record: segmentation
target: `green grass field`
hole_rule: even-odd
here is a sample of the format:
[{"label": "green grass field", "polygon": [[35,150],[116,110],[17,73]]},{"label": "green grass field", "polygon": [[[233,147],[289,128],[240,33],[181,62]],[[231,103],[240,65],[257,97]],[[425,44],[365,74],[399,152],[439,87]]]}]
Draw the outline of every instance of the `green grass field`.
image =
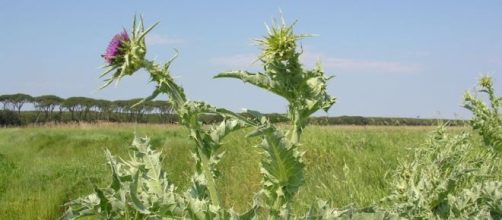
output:
[{"label": "green grass field", "polygon": [[[0,128],[0,219],[54,219],[61,215],[64,210],[63,203],[92,192],[91,180],[97,181],[99,186],[105,186],[109,181],[109,170],[105,162],[104,149],[108,148],[116,155],[126,157],[128,147],[135,133],[139,136],[150,136],[154,148],[161,148],[165,156],[164,162],[170,178],[180,191],[186,190],[193,168],[190,152],[193,145],[184,127],[154,125],[114,124],[102,124],[96,125],[83,124],[76,125],[18,128]],[[388,193],[386,174],[400,162],[404,162],[409,153],[407,149],[419,146],[433,127],[359,127],[353,126],[331,127],[320,127],[312,126],[307,128],[302,140],[301,150],[306,152],[304,157],[306,166],[306,183],[300,190],[294,205],[299,210],[305,210],[307,205],[318,199],[331,200],[339,207],[352,203],[363,206],[378,200]],[[225,205],[241,212],[251,205],[254,192],[259,189],[260,176],[258,163],[260,159],[259,149],[252,147],[259,139],[243,139],[245,130],[228,136],[222,149],[227,152],[220,164],[222,175],[218,181],[218,186]],[[465,128],[451,128],[457,131]]]}]

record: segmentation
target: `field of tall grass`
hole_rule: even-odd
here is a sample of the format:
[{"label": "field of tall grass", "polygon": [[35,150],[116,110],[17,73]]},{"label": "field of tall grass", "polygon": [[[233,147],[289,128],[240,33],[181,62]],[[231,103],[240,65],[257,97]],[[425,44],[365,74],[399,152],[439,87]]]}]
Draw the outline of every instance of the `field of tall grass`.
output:
[{"label": "field of tall grass", "polygon": [[[154,148],[161,149],[165,158],[164,165],[171,180],[181,189],[187,188],[194,164],[190,154],[193,145],[185,128],[176,126],[121,124],[73,124],[75,125],[14,128],[0,128],[0,219],[57,219],[64,211],[62,204],[78,197],[92,192],[92,179],[102,186],[110,183],[109,171],[103,151],[108,148],[114,155],[125,157],[134,135],[151,137],[151,143]],[[296,211],[303,211],[318,199],[331,200],[338,207],[354,203],[362,206],[371,204],[389,193],[389,187],[386,180],[387,172],[396,167],[399,162],[404,162],[411,153],[408,149],[418,147],[433,127],[379,127],[335,126],[329,127],[311,126],[306,129],[300,150],[305,151],[306,183],[300,190],[294,206]],[[254,192],[258,191],[261,178],[258,165],[260,158],[259,150],[252,146],[258,143],[258,138],[242,138],[247,131],[240,131],[228,136],[222,149],[226,154],[219,166],[222,174],[217,183],[225,207],[232,207],[238,211],[243,211],[251,206]],[[459,131],[468,128],[454,127],[449,130]]]}]

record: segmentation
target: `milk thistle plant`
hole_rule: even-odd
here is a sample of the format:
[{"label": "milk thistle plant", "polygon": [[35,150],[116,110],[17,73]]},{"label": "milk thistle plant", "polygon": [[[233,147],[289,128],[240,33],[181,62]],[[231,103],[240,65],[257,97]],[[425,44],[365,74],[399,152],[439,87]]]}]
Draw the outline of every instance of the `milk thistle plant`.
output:
[{"label": "milk thistle plant", "polygon": [[479,92],[486,94],[490,102],[488,106],[482,101],[474,97],[471,93],[467,92],[465,95],[465,107],[474,113],[475,118],[470,123],[473,128],[479,132],[482,137],[485,144],[490,147],[501,152],[502,150],[502,125],[502,114],[499,113],[499,110],[502,106],[502,97],[498,97],[495,93],[495,89],[493,87],[493,81],[491,77],[487,76],[483,76],[479,82]]},{"label": "milk thistle plant", "polygon": [[[502,183],[495,181],[473,185],[478,176],[492,176],[495,168],[487,166],[478,157],[468,158],[462,151],[455,153],[455,146],[460,145],[464,149],[470,149],[465,137],[431,139],[424,153],[417,153],[416,161],[427,157],[429,162],[400,167],[399,171],[412,173],[412,180],[406,175],[396,175],[397,190],[385,200],[384,204],[361,209],[349,207],[341,209],[331,208],[329,203],[321,201],[310,208],[308,212],[302,215],[291,210],[291,203],[300,187],[304,184],[304,164],[302,160],[303,153],[298,150],[302,134],[310,115],[321,109],[327,111],[335,102],[335,98],[327,93],[326,86],[330,77],[326,77],[319,63],[312,69],[307,69],[298,61],[302,51],[298,48],[298,41],[310,35],[298,35],[293,32],[294,25],[288,25],[282,20],[271,25],[266,36],[258,41],[263,51],[258,59],[263,64],[263,71],[255,73],[244,71],[230,71],[217,74],[214,78],[236,78],[283,97],[288,103],[288,116],[292,124],[285,130],[277,128],[264,116],[256,111],[247,110],[243,115],[199,101],[193,101],[187,98],[182,87],[171,76],[170,67],[177,55],[162,64],[146,59],[145,37],[157,24],[144,28],[143,19],[134,19],[131,32],[124,31],[114,36],[103,56],[107,68],[102,77],[107,76],[104,87],[143,68],[157,85],[152,95],[142,101],[152,100],[162,93],[168,95],[170,104],[178,115],[180,124],[186,127],[193,142],[192,154],[195,161],[194,173],[191,178],[191,186],[182,193],[178,193],[162,166],[161,152],[152,149],[147,138],[134,138],[129,159],[116,158],[107,150],[105,154],[112,173],[110,186],[102,188],[94,185],[94,193],[67,203],[67,210],[62,219],[73,219],[91,215],[106,219],[395,219],[399,218],[497,216],[502,215]],[[216,182],[219,172],[216,166],[222,157],[222,141],[228,134],[242,128],[250,128],[249,137],[258,136],[262,141],[256,145],[263,151],[260,167],[262,178],[260,191],[256,193],[252,207],[242,214],[222,206]],[[501,142],[492,140],[499,137],[498,133],[502,124],[499,119],[491,119],[499,114],[492,111],[487,123],[473,121],[474,126],[486,138],[485,142],[496,147]],[[204,114],[213,114],[223,117],[222,123],[205,127],[198,117]],[[475,118],[483,117],[487,111],[470,95],[466,100],[473,111],[478,113]],[[424,181],[414,183],[415,178],[427,177],[434,170],[434,178],[419,190],[425,197],[416,198],[416,184],[422,186]],[[447,162],[445,169],[435,162],[446,158],[454,162],[459,160],[462,167]],[[462,168],[480,169],[472,178],[458,177],[471,172]],[[450,182],[437,180],[444,177],[457,182],[453,190],[449,190]],[[425,202],[417,209],[413,209],[415,201],[433,201],[432,206]],[[483,208],[482,212],[471,211],[470,203]],[[462,196],[460,192],[470,193],[479,197]],[[441,204],[441,212],[436,212],[437,204]],[[441,201],[434,200],[439,191]],[[496,157],[488,152],[485,156]],[[490,95],[494,92],[488,89]]]},{"label": "milk thistle plant", "polygon": [[[168,94],[170,103],[178,114],[180,123],[188,128],[190,137],[194,142],[193,154],[196,164],[191,187],[183,194],[177,194],[160,166],[161,162],[160,153],[151,149],[147,139],[136,138],[133,144],[133,153],[129,160],[118,160],[107,152],[107,158],[112,170],[112,183],[109,188],[95,188],[95,193],[69,203],[65,218],[74,218],[87,215],[98,215],[105,219],[129,217],[141,218],[245,219],[256,218],[259,212],[271,219],[286,218],[291,217],[290,203],[304,180],[302,154],[297,149],[302,131],[309,116],[320,109],[328,110],[335,102],[335,98],[326,93],[326,83],[329,78],[325,77],[319,65],[313,70],[304,70],[299,61],[300,52],[297,51],[297,41],[305,36],[294,34],[292,28],[284,23],[276,24],[269,29],[268,36],[259,41],[264,51],[260,59],[264,65],[264,73],[251,73],[244,71],[227,72],[219,74],[215,77],[234,77],[268,90],[285,98],[289,103],[289,117],[293,122],[291,131],[283,131],[277,128],[257,111],[247,111],[246,117],[222,108],[217,108],[206,103],[187,99],[183,89],[172,78],[169,68],[175,57],[161,65],[146,58],[145,35],[157,24],[145,29],[142,18],[139,23],[135,17],[130,35],[125,31],[116,35],[110,43],[103,57],[108,65],[103,77],[111,75],[105,82],[105,86],[143,68],[149,73],[151,78],[157,85],[152,95],[143,100],[152,100],[160,94]],[[261,136],[262,142],[258,145],[264,152],[264,157],[261,162],[261,171],[263,175],[262,188],[256,195],[255,203],[249,211],[242,214],[223,209],[215,183],[218,173],[216,165],[223,155],[219,150],[223,138],[231,132],[245,127],[255,128],[248,136]],[[201,114],[215,114],[223,117],[223,122],[206,129],[198,119]]]}]

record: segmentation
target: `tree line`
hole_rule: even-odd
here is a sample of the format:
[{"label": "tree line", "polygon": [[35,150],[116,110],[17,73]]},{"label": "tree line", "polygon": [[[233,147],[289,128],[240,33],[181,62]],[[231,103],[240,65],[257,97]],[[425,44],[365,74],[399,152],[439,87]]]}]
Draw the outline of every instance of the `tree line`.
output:
[{"label": "tree line", "polygon": [[[147,101],[137,105],[142,99],[138,98],[126,100],[117,100],[113,101],[101,99],[95,99],[87,97],[75,97],[63,98],[53,95],[45,95],[34,97],[27,94],[18,93],[12,94],[0,95],[0,103],[2,107],[2,113],[4,120],[7,116],[13,121],[19,120],[21,124],[53,121],[57,122],[78,121],[102,121],[125,122],[148,122],[151,116],[157,117],[155,121],[162,123],[170,123],[173,119],[173,110],[167,101]],[[30,103],[33,107],[33,111],[23,111],[23,106],[27,106]]]},{"label": "tree line", "polygon": [[[13,125],[22,125],[34,123],[59,122],[63,123],[68,122],[94,122],[98,121],[121,122],[152,123],[177,123],[177,118],[176,114],[171,107],[168,102],[159,100],[151,101],[147,101],[137,105],[142,99],[138,98],[114,101],[84,97],[75,97],[63,98],[53,95],[45,95],[34,97],[26,94],[18,93],[12,94],[0,95],[0,102],[1,106],[0,115],[0,126]],[[321,117],[310,117],[310,123],[317,125],[390,125],[424,126],[435,125],[442,123],[436,119],[401,118],[379,117],[343,116],[331,117],[323,116]],[[278,123],[287,122],[287,117],[282,114],[272,113],[267,115],[271,122]],[[222,119],[216,115],[202,115],[200,120],[209,125],[218,122]],[[462,125],[466,122],[462,120],[449,120],[449,125]],[[34,108],[31,110],[22,110],[30,103]]]}]

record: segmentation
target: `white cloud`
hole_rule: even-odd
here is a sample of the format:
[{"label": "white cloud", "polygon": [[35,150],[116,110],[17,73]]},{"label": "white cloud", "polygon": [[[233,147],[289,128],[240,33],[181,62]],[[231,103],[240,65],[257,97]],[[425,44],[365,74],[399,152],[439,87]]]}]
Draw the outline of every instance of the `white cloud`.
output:
[{"label": "white cloud", "polygon": [[421,66],[417,64],[409,63],[405,63],[394,61],[370,60],[363,60],[347,58],[330,57],[321,53],[316,53],[311,51],[305,50],[301,57],[302,61],[309,65],[314,65],[317,61],[321,61],[323,67],[331,70],[338,71],[344,71],[354,73],[387,73],[410,74],[416,73],[421,70]]},{"label": "white cloud", "polygon": [[185,41],[184,39],[178,38],[163,35],[155,34],[151,34],[146,36],[146,43],[153,46],[154,45],[168,45],[184,43]]},{"label": "white cloud", "polygon": [[[372,73],[383,74],[387,73],[400,74],[411,74],[419,72],[422,68],[421,65],[410,63],[406,63],[394,61],[368,60],[363,60],[347,58],[332,57],[324,54],[311,51],[306,48],[301,56],[301,61],[305,63],[308,66],[313,66],[317,61],[321,61],[323,67],[330,71],[345,73]],[[239,69],[249,67],[258,67],[261,63],[255,62],[257,59],[257,54],[237,54],[235,55],[217,57],[210,59],[210,63],[232,69],[238,68]]]}]

